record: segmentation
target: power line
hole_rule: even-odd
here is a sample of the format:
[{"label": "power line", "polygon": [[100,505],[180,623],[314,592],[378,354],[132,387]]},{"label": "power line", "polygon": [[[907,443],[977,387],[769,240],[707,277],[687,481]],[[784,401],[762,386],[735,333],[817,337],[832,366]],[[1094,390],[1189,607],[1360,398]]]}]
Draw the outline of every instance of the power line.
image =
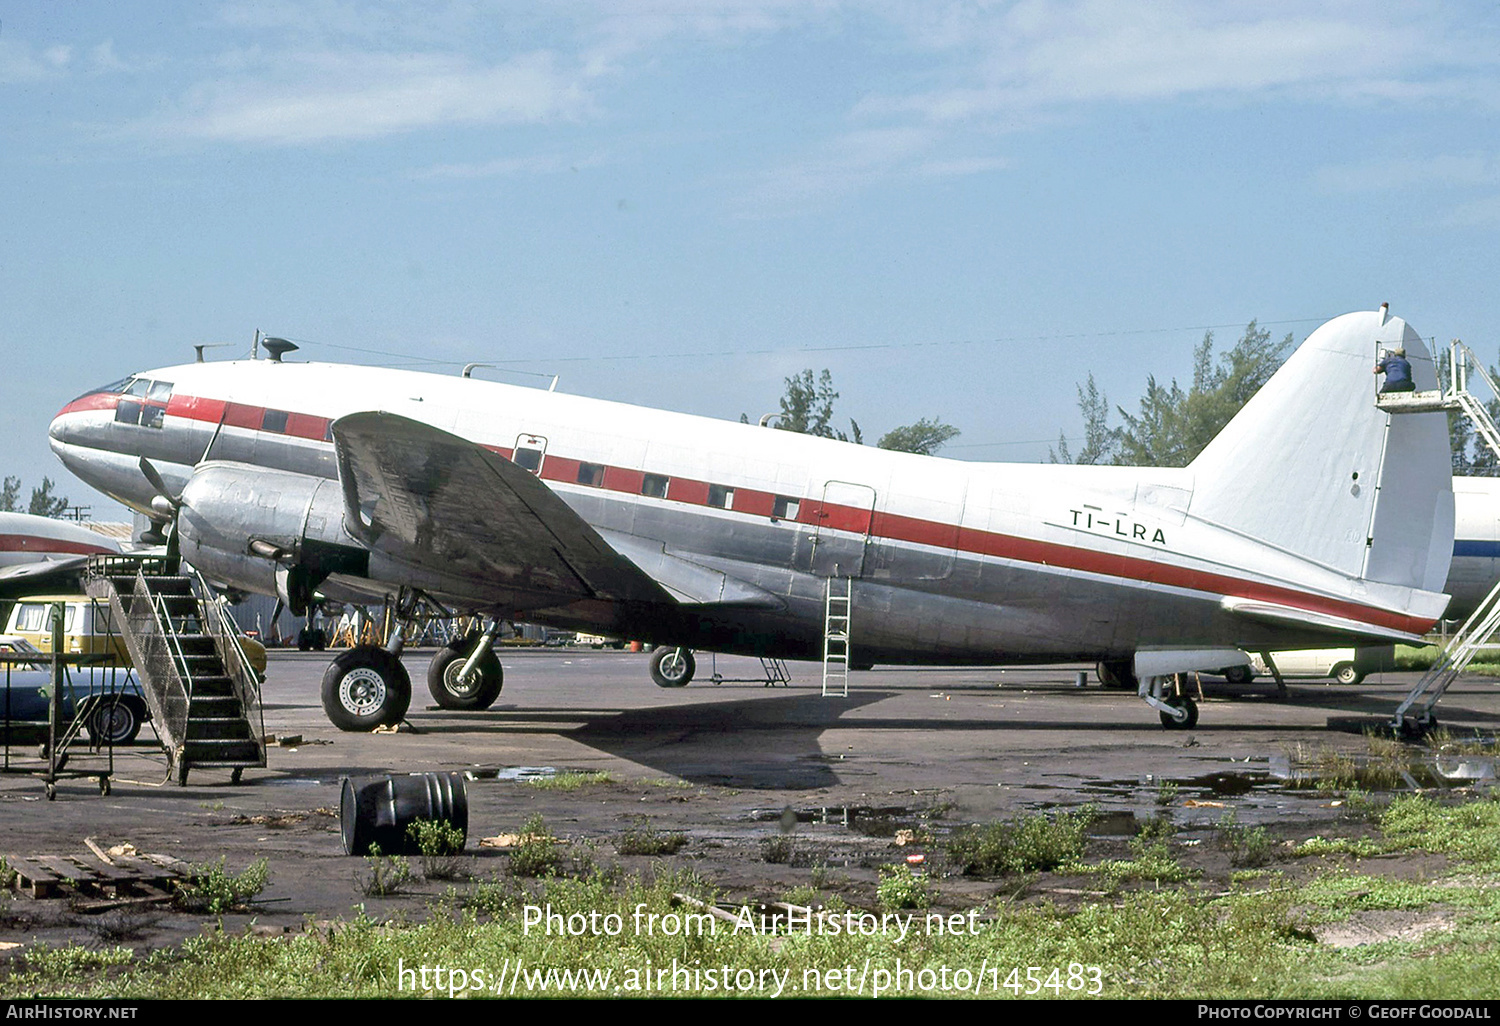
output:
[{"label": "power line", "polygon": [[[1055,342],[1241,328],[1243,323],[1229,323],[1191,326],[1123,329],[1109,331],[1005,336],[991,338],[908,342],[861,343],[659,353],[597,354],[590,355],[530,357],[522,359],[488,360],[499,369],[508,365],[546,362],[550,364],[613,361],[677,360],[776,355],[794,353],[831,353],[1010,344],[1026,342]],[[471,360],[422,358],[408,353],[293,338],[298,344],[389,358],[403,362],[391,366],[461,366]],[[1256,321],[1261,326],[1277,326],[1325,322],[1327,317]],[[537,372],[509,370],[513,373],[551,377]]]}]

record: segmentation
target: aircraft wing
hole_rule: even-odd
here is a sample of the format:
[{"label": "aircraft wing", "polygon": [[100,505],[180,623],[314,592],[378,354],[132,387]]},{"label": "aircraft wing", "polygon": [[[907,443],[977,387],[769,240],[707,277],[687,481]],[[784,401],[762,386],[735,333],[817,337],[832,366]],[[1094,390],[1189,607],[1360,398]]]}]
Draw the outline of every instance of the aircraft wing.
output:
[{"label": "aircraft wing", "polygon": [[62,559],[41,561],[0,568],[0,601],[8,601],[32,595],[83,592],[82,582],[88,563],[88,556],[82,555]]},{"label": "aircraft wing", "polygon": [[675,599],[647,574],[615,550],[539,478],[499,454],[461,437],[401,416],[377,411],[340,417],[332,426],[348,531],[376,551],[448,579],[460,578],[473,582],[473,596],[522,595],[533,605],[589,599],[674,605]]}]

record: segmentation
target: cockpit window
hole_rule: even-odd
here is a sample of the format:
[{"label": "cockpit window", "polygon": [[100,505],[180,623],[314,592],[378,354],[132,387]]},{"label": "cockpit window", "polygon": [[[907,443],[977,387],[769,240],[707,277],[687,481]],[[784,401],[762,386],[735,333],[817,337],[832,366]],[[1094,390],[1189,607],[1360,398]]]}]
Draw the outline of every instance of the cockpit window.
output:
[{"label": "cockpit window", "polygon": [[173,389],[173,383],[140,378],[129,379],[116,408],[115,423],[137,424],[146,427],[160,429],[163,425],[166,408]]},{"label": "cockpit window", "polygon": [[125,392],[127,388],[135,380],[133,376],[116,381],[104,386],[91,389],[76,398],[80,399],[94,395],[120,393]]}]

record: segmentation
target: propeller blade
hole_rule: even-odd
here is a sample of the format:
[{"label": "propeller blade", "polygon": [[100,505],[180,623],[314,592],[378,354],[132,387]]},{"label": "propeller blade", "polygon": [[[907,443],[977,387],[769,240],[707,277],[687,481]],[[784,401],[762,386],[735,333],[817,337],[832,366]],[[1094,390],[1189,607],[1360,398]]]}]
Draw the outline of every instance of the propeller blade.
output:
[{"label": "propeller blade", "polygon": [[180,506],[180,496],[172,496],[159,472],[147,458],[141,457],[139,461],[139,467],[143,475],[156,493],[170,505],[174,511]]}]

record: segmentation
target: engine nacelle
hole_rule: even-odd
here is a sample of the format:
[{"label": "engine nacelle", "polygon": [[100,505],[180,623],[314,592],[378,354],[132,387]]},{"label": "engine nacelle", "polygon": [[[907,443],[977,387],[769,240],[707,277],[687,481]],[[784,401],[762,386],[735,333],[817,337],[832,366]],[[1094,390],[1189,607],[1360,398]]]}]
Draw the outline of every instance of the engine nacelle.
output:
[{"label": "engine nacelle", "polygon": [[344,529],[344,499],[337,481],[271,470],[240,463],[216,461],[199,465],[183,492],[177,522],[182,557],[213,581],[250,592],[278,595],[294,615],[303,615],[316,587],[333,573],[368,577],[370,551]]}]

